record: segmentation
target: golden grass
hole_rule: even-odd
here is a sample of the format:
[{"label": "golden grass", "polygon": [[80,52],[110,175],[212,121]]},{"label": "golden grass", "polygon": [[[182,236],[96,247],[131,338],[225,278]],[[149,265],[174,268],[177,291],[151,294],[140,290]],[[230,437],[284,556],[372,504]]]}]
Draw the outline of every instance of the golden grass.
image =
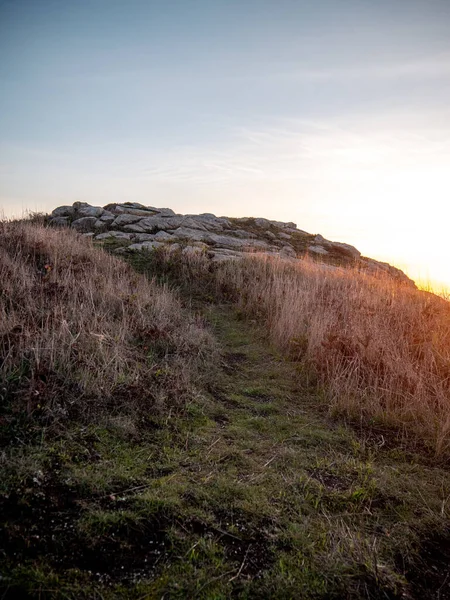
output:
[{"label": "golden grass", "polygon": [[397,283],[386,277],[375,277],[350,269],[335,269],[309,261],[291,261],[256,255],[243,260],[226,263],[217,272],[219,284],[231,286],[236,290],[239,304],[246,312],[263,317],[272,340],[296,359],[305,363],[326,387],[331,407],[351,416],[393,424],[417,436],[433,447],[436,455],[450,452],[450,303],[440,297]]},{"label": "golden grass", "polygon": [[210,357],[214,350],[213,339],[199,322],[183,310],[179,300],[171,291],[140,275],[122,261],[93,246],[90,241],[71,231],[61,231],[26,221],[0,222],[0,372],[4,396],[13,394],[28,412],[39,411],[46,402],[48,410],[64,412],[68,404],[77,404],[80,411],[88,411],[114,396],[116,404],[121,402],[140,403],[146,406],[165,403],[169,399],[181,403],[193,381],[199,376],[199,365]]}]

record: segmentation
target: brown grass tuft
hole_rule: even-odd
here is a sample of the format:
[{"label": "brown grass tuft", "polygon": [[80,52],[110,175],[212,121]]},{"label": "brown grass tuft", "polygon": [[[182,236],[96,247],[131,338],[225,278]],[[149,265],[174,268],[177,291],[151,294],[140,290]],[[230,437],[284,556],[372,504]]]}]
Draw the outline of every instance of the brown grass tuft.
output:
[{"label": "brown grass tuft", "polygon": [[332,269],[310,261],[289,261],[260,255],[222,265],[217,274],[220,283],[225,282],[236,290],[239,304],[246,312],[263,318],[274,341],[294,358],[305,363],[326,386],[331,407],[347,414],[398,426],[426,441],[437,454],[447,454],[450,450],[450,303],[437,296],[399,284],[388,278],[370,276],[353,269]]},{"label": "brown grass tuft", "polygon": [[66,414],[69,406],[89,416],[105,403],[117,408],[124,403],[146,407],[173,402],[181,404],[189,393],[193,381],[199,376],[201,363],[209,360],[215,346],[210,335],[192,315],[188,315],[173,292],[138,274],[122,261],[93,246],[91,242],[71,231],[48,228],[35,221],[0,222],[0,373],[4,400],[30,413],[45,410],[54,416],[58,413]]}]

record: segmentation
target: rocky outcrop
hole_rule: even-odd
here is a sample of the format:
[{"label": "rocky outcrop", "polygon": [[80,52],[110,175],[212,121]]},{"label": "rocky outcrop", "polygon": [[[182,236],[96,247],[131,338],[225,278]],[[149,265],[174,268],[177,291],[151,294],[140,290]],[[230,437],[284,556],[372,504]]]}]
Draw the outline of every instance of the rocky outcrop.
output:
[{"label": "rocky outcrop", "polygon": [[357,249],[345,243],[329,241],[320,235],[313,235],[297,228],[295,223],[248,217],[240,218],[218,217],[211,213],[181,215],[168,208],[158,208],[137,203],[114,203],[101,207],[77,202],[70,206],[62,206],[55,209],[50,216],[50,224],[59,227],[71,227],[96,241],[112,244],[117,252],[135,252],[165,247],[171,250],[180,250],[185,254],[205,253],[214,262],[236,260],[248,252],[262,252],[275,256],[296,260],[308,255],[328,265],[355,265],[370,273],[381,272],[409,284],[414,285],[403,272],[387,264],[363,257]]}]

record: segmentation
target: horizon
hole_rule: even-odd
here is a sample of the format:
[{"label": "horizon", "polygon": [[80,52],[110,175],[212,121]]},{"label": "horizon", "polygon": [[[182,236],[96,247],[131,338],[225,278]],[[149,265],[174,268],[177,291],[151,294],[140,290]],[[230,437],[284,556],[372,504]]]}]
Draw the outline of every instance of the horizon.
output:
[{"label": "horizon", "polygon": [[450,4],[443,0],[371,3],[359,0],[309,2],[247,0],[209,3],[203,0],[159,2],[100,0],[85,3],[0,1],[0,79],[3,91],[0,108],[0,208],[7,217],[20,216],[27,211],[45,212],[79,200],[95,205],[126,201],[169,207],[180,213],[210,212],[228,216],[253,216],[296,222],[301,229],[356,246],[364,255],[398,266],[421,285],[437,289],[450,287],[447,241],[450,187]]}]

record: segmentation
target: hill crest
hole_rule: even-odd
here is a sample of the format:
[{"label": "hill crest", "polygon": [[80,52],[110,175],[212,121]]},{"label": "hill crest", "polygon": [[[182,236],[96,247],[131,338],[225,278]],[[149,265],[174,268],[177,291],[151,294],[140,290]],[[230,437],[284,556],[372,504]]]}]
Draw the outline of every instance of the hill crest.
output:
[{"label": "hill crest", "polygon": [[171,208],[158,208],[130,202],[109,204],[103,207],[92,206],[82,202],[77,202],[70,206],[60,206],[52,212],[50,222],[52,226],[69,227],[96,241],[114,240],[117,245],[116,252],[129,252],[154,249],[163,247],[188,253],[206,253],[213,263],[241,258],[246,252],[259,252],[288,259],[300,259],[309,256],[330,268],[355,266],[370,274],[386,274],[397,281],[414,287],[415,283],[400,270],[388,264],[365,257],[354,247],[346,243],[331,241],[318,234],[312,234],[297,228],[296,223],[271,220],[265,218],[243,217],[239,218],[219,217],[211,213],[177,215]]}]

